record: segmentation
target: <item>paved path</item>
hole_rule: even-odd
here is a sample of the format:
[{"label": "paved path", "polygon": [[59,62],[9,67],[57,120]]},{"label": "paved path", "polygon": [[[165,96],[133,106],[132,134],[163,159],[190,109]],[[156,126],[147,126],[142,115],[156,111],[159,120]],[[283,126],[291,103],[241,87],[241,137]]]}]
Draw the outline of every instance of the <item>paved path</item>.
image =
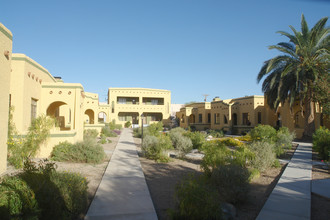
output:
[{"label": "paved path", "polygon": [[98,189],[86,216],[85,219],[112,219],[139,220],[156,220],[157,216],[154,208],[141,166],[133,139],[131,129],[123,129],[121,136],[103,177]]},{"label": "paved path", "polygon": [[273,220],[277,219],[286,220],[304,219],[309,220],[311,215],[311,189],[312,167],[312,144],[298,142],[299,145],[295,153],[290,162],[287,166],[276,186],[259,214],[256,220]]}]

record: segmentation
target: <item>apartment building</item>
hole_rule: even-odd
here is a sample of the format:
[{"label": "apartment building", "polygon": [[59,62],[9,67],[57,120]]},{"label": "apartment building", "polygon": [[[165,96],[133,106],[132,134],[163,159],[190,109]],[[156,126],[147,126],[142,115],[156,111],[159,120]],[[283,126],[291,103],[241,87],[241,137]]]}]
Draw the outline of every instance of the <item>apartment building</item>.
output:
[{"label": "apartment building", "polygon": [[157,122],[162,121],[169,118],[171,113],[171,92],[168,90],[155,89],[141,88],[109,88],[108,92],[109,118],[116,121],[116,123],[124,125],[128,120],[134,125],[141,125],[143,119],[143,124],[148,124]]},{"label": "apartment building", "polygon": [[[223,130],[232,134],[239,134],[246,133],[259,124],[266,124],[275,127],[279,127],[283,126],[288,127],[291,132],[295,132],[297,137],[301,138],[303,135],[305,119],[303,117],[299,103],[295,103],[293,107],[290,107],[288,103],[285,103],[279,107],[277,111],[273,110],[268,106],[264,96],[259,96],[254,95],[239,98],[223,100],[217,97],[211,102],[194,103],[187,105],[179,110],[176,115],[180,120],[180,127],[185,128],[189,127],[198,130],[214,129],[215,130]],[[315,122],[316,128],[323,126],[330,127],[330,121],[323,116],[320,108],[316,103],[315,108]]]}]

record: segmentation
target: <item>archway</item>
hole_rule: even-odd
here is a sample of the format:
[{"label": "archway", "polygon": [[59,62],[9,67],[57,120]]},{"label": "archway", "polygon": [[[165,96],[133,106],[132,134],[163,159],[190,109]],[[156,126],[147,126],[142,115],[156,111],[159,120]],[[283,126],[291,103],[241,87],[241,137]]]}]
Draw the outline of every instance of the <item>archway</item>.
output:
[{"label": "archway", "polygon": [[55,126],[60,128],[60,130],[71,130],[71,110],[68,104],[64,102],[61,101],[57,101],[52,103],[48,106],[46,113],[48,117],[49,116],[56,118],[56,124]]},{"label": "archway", "polygon": [[192,113],[189,117],[189,123],[195,123],[195,115],[193,114]]},{"label": "archway", "polygon": [[98,122],[101,123],[105,123],[106,122],[107,114],[104,112],[99,112],[98,117]]},{"label": "archway", "polygon": [[85,111],[85,115],[89,116],[88,117],[87,121],[86,119],[87,124],[94,124],[94,111],[90,109],[88,109]]}]

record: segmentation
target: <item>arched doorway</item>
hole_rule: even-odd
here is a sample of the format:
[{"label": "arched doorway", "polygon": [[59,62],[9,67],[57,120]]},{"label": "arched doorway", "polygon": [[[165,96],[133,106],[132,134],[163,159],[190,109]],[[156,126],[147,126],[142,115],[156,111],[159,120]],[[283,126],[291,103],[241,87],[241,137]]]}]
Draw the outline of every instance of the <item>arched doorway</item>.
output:
[{"label": "arched doorway", "polygon": [[60,128],[60,130],[71,130],[71,110],[68,104],[66,103],[61,101],[57,101],[52,103],[48,106],[46,113],[48,117],[49,116],[56,118],[56,124],[55,126]]},{"label": "arched doorway", "polygon": [[87,119],[85,118],[86,123],[89,124],[94,124],[94,111],[90,109],[88,109],[85,111],[85,115],[89,116],[88,117]]},{"label": "arched doorway", "polygon": [[98,117],[98,122],[101,123],[105,123],[107,120],[106,121],[107,115],[105,112],[99,112]]}]

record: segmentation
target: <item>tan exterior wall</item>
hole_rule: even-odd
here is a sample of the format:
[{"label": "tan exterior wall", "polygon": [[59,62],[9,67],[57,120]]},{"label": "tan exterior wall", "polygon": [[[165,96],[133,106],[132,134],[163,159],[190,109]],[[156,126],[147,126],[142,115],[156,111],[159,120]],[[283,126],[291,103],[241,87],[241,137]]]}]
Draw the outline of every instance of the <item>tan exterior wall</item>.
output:
[{"label": "tan exterior wall", "polygon": [[8,125],[9,103],[9,94],[10,86],[11,70],[12,48],[12,34],[4,25],[0,23],[0,104],[0,115],[3,117],[0,117],[0,174],[6,171],[7,165],[7,143]]},{"label": "tan exterior wall", "polygon": [[32,99],[36,101],[37,109],[36,115],[40,114],[41,96],[41,84],[45,82],[55,82],[55,80],[49,73],[49,72],[33,60],[23,54],[13,54],[12,61],[12,78],[10,86],[11,104],[15,109],[13,113],[13,119],[16,123],[16,127],[19,133],[23,133],[26,132],[31,122],[31,107]]},{"label": "tan exterior wall", "polygon": [[[109,112],[109,121],[115,120],[117,124],[121,124],[124,125],[128,120],[132,120],[134,124],[142,124],[141,117],[140,117],[143,112],[144,118],[143,117],[144,124],[155,123],[154,119],[158,120],[159,118],[163,119],[167,119],[170,117],[171,103],[171,92],[167,90],[154,89],[138,88],[109,88],[108,97],[108,103],[110,107]],[[156,100],[158,101],[151,101]]]}]

